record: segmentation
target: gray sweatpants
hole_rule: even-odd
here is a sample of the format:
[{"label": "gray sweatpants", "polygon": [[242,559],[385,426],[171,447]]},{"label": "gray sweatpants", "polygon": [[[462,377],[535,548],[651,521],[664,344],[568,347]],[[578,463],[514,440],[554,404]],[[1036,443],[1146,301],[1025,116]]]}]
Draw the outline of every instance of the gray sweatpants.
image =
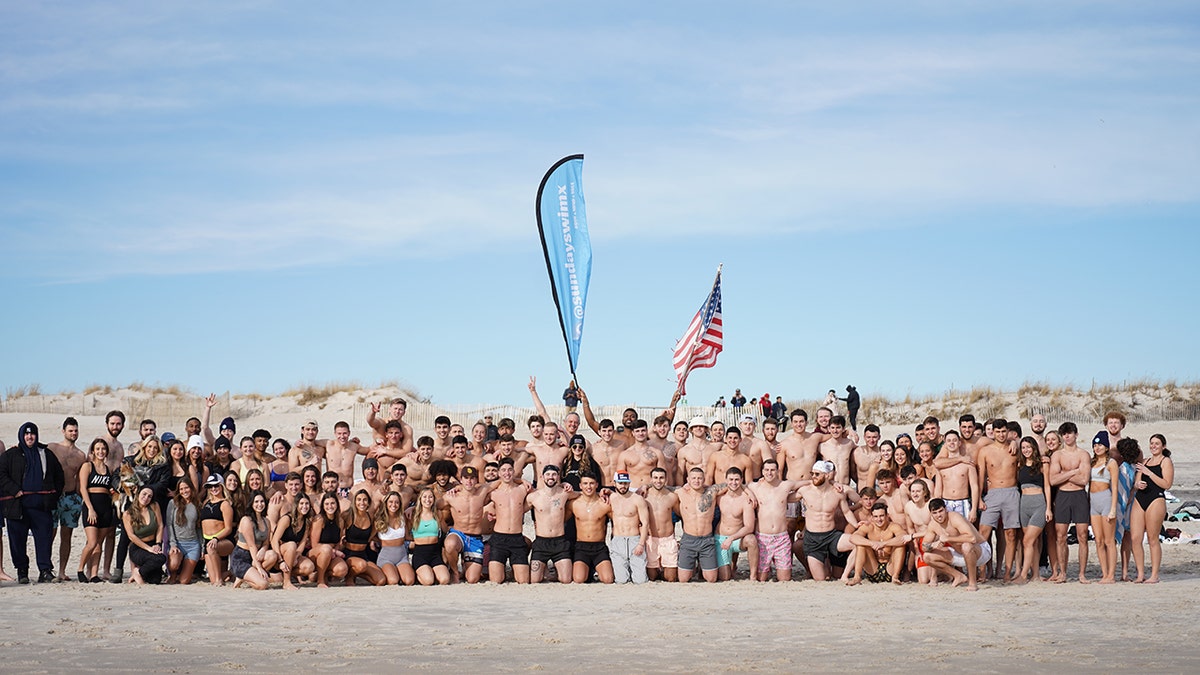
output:
[{"label": "gray sweatpants", "polygon": [[610,558],[613,566],[615,583],[627,583],[631,580],[636,584],[646,583],[648,579],[646,569],[646,557],[644,547],[642,554],[636,556],[632,553],[639,543],[641,537],[633,536],[613,536],[609,544]]}]

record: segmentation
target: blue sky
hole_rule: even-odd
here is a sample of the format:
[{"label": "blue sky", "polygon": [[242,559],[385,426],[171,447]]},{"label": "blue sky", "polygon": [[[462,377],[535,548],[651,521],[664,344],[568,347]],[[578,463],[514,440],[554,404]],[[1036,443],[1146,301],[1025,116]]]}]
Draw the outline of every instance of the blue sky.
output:
[{"label": "blue sky", "polygon": [[693,404],[742,390],[801,399],[854,382],[863,393],[926,393],[981,384],[1012,388],[1029,379],[1078,384],[1143,377],[1200,379],[1195,353],[1200,207],[1200,12],[1192,3],[739,3],[355,3],[10,3],[0,10],[0,276],[10,320],[0,339],[4,386],[37,383],[49,391],[140,380],[208,391],[277,392],[305,382],[404,380],[439,403],[523,402],[530,373],[553,400],[569,375],[536,230],[532,200],[542,175],[558,158],[581,151],[594,261],[578,377],[597,402],[664,403],[673,389],[670,350],[705,297],[718,263],[724,263],[725,348],[715,369],[695,372],[688,383]]}]

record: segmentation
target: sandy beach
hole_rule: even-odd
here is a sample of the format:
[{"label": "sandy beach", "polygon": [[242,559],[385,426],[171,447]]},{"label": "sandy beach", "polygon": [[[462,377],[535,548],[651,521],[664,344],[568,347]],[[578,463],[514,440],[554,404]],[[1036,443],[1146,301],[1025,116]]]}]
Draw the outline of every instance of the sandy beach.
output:
[{"label": "sandy beach", "polygon": [[[1164,544],[1163,583],[1157,585],[985,584],[977,594],[950,587],[871,585],[847,588],[836,582],[650,584],[642,586],[483,585],[422,588],[303,588],[294,592],[226,588],[63,583],[23,586],[8,581],[0,585],[5,608],[0,617],[5,668],[14,672],[121,671],[140,669],[168,672],[338,670],[519,671],[566,670],[622,672],[724,670],[844,672],[883,669],[991,672],[1072,670],[1095,673],[1134,669],[1193,673],[1200,650],[1195,604],[1200,591],[1200,544]],[[1155,432],[1167,434],[1177,467],[1174,493],[1185,500],[1200,494],[1200,422],[1131,423],[1126,434],[1144,441]],[[52,413],[0,413],[0,438],[10,443],[22,421],[40,424],[43,442],[57,441],[63,415]],[[282,412],[238,420],[239,436],[261,426],[291,438],[307,413]],[[102,429],[100,416],[80,416],[82,445]],[[315,415],[326,430],[344,411],[329,408]],[[77,529],[68,573],[73,575],[83,536]],[[1200,533],[1200,523],[1167,524],[1193,537]],[[911,428],[888,424],[885,438]],[[133,419],[122,440],[137,438]],[[1076,575],[1074,550],[1067,576]],[[1092,552],[1091,577],[1100,575]],[[5,569],[14,572],[6,547]]]}]

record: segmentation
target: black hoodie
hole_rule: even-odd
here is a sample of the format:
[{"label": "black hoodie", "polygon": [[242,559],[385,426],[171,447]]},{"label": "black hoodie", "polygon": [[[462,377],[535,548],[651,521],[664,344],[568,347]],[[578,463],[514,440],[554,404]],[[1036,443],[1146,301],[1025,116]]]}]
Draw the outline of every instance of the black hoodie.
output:
[{"label": "black hoodie", "polygon": [[[47,447],[36,440],[38,430],[36,425],[28,421],[20,427],[17,445],[8,449],[0,457],[0,496],[6,498],[1,502],[5,518],[23,519],[23,503],[27,505],[32,500],[15,498],[22,490],[28,458],[39,452],[44,459],[44,470],[42,480],[41,506],[50,512],[55,508],[64,488],[64,477],[62,468],[57,458]],[[36,437],[33,445],[26,445],[24,436],[27,431],[32,431]]]}]

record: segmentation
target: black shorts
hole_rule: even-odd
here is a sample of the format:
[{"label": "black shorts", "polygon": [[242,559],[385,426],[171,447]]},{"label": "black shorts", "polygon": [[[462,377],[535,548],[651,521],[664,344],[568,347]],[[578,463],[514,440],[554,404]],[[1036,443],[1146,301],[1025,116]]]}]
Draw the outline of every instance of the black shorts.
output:
[{"label": "black shorts", "polygon": [[96,524],[88,524],[89,511],[86,502],[83,505],[81,517],[81,524],[85,527],[92,527],[100,529],[105,529],[114,527],[115,523],[115,515],[111,497],[106,493],[92,493],[87,496],[91,501],[96,514]]},{"label": "black shorts", "polygon": [[582,562],[588,565],[590,571],[595,571],[601,562],[611,562],[610,554],[607,545],[603,542],[576,542],[573,560],[575,563]]},{"label": "black shorts", "polygon": [[370,563],[375,563],[379,553],[369,548],[361,551],[344,550],[345,558],[348,560],[352,558],[356,558],[364,560]]},{"label": "black shorts", "polygon": [[533,541],[531,560],[537,562],[557,562],[561,560],[568,560],[572,559],[571,550],[571,542],[564,536],[557,537],[538,537]]},{"label": "black shorts", "polygon": [[826,532],[812,532],[805,529],[803,540],[803,551],[806,557],[814,558],[824,562],[831,562],[836,567],[845,567],[850,552],[842,552],[838,550],[838,543],[843,532],[838,530]]},{"label": "black shorts", "polygon": [[1090,501],[1089,494],[1083,490],[1066,491],[1060,489],[1054,501],[1053,516],[1056,524],[1090,524]]},{"label": "black shorts", "polygon": [[503,565],[507,564],[516,565],[528,565],[530,552],[527,544],[523,535],[517,534],[493,533],[490,539],[490,555],[489,562],[497,562]]},{"label": "black shorts", "polygon": [[442,545],[435,543],[431,544],[420,544],[414,545],[411,554],[411,563],[414,570],[418,569],[424,566],[435,568],[440,565],[444,566],[445,563],[442,557]]}]

